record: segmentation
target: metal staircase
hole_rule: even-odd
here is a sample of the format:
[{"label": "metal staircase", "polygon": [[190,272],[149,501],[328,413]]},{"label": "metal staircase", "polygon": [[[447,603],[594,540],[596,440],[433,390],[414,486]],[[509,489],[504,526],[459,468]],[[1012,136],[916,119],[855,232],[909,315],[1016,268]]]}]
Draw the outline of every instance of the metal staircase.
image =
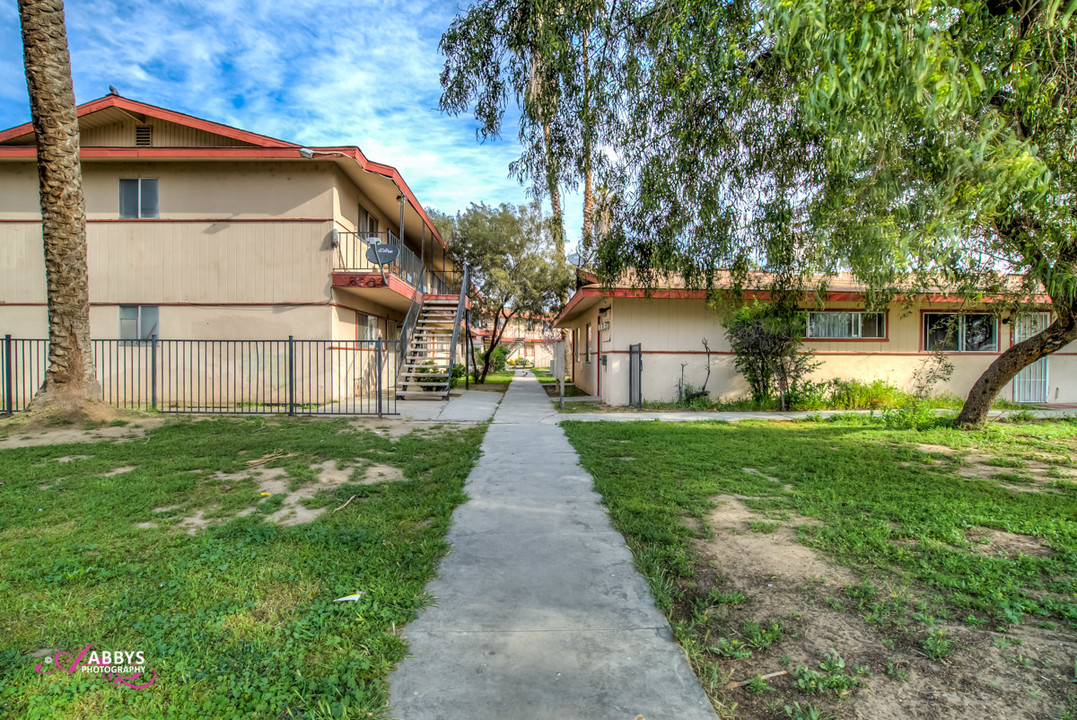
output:
[{"label": "metal staircase", "polygon": [[452,369],[456,362],[456,347],[459,340],[469,282],[469,273],[465,269],[459,297],[440,295],[428,295],[424,297],[408,339],[407,346],[398,374],[396,399],[419,399],[440,400],[448,398],[450,387]]},{"label": "metal staircase", "polygon": [[526,341],[525,339],[519,339],[512,341],[506,345],[507,352],[505,358],[510,356],[524,345]]}]

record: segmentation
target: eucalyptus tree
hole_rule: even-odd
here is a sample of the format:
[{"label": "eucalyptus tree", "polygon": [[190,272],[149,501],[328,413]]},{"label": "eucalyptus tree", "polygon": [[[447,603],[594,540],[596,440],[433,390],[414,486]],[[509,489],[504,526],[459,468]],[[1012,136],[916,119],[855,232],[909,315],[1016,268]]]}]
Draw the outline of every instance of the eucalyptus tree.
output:
[{"label": "eucalyptus tree", "polygon": [[595,86],[591,41],[605,12],[603,0],[576,0],[569,2],[506,0],[481,0],[456,17],[441,39],[440,48],[445,56],[442,84],[441,110],[456,114],[473,108],[479,139],[499,136],[508,104],[514,103],[520,110],[519,137],[523,151],[509,169],[519,180],[529,183],[533,197],[549,196],[553,213],[551,228],[557,252],[563,259],[565,234],[561,187],[583,181],[584,241],[588,242],[593,228],[596,124],[593,120],[593,90]]},{"label": "eucalyptus tree", "polygon": [[1019,312],[1046,305],[1056,317],[1046,330],[1004,351],[975,384],[957,421],[964,426],[981,426],[993,399],[1021,368],[1077,339],[1077,38],[1073,17],[1075,0],[944,0],[799,3],[780,0],[673,1],[624,4],[606,28],[615,30],[620,74],[609,74],[619,86],[617,101],[601,108],[609,124],[617,126],[616,158],[604,179],[614,192],[612,231],[600,245],[601,274],[609,280],[630,265],[645,279],[671,271],[708,286],[716,268],[729,268],[737,280],[748,281],[754,268],[774,270],[788,297],[795,297],[808,275],[850,269],[869,286],[869,302],[942,286],[968,300],[992,299],[1000,311]]},{"label": "eucalyptus tree", "polygon": [[89,303],[85,211],[79,153],[80,142],[62,0],[19,0],[18,4],[32,122],[36,143],[47,294],[49,338],[48,364],[42,388],[34,400],[34,406],[77,415],[97,399],[97,386],[89,328]]}]

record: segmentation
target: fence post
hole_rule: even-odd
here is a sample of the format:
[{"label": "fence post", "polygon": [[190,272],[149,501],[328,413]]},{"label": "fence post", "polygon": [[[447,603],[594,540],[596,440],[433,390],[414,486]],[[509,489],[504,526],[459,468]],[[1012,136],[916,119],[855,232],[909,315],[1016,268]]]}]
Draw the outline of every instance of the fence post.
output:
[{"label": "fence post", "polygon": [[4,340],[4,359],[5,375],[4,379],[5,397],[5,412],[8,416],[13,414],[13,376],[12,353],[12,335],[6,334]]},{"label": "fence post", "polygon": [[158,339],[156,334],[151,336],[151,365],[150,369],[151,375],[151,409],[157,410],[157,361]]},{"label": "fence post", "polygon": [[295,382],[294,359],[294,336],[289,335],[288,344],[288,415],[295,415]]},{"label": "fence post", "polygon": [[376,341],[376,364],[377,386],[376,390],[377,402],[377,413],[380,417],[383,413],[382,402],[383,404],[382,393],[382,338],[378,337]]}]

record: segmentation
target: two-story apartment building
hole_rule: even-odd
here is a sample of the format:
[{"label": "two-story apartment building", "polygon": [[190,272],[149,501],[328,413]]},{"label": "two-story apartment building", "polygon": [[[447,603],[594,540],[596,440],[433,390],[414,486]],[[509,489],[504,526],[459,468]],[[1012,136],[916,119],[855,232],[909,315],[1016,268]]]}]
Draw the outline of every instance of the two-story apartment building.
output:
[{"label": "two-story apartment building", "polygon": [[[446,244],[397,169],[368,159],[358,147],[305,147],[110,94],[77,107],[86,211],[92,337],[132,341],[160,339],[223,339],[396,340],[418,290],[456,298],[461,277],[448,258]],[[33,131],[29,123],[0,132],[0,335],[40,339],[47,335],[46,291]],[[367,259],[367,248],[374,243],[395,245],[399,253],[390,265],[380,266]]]}]

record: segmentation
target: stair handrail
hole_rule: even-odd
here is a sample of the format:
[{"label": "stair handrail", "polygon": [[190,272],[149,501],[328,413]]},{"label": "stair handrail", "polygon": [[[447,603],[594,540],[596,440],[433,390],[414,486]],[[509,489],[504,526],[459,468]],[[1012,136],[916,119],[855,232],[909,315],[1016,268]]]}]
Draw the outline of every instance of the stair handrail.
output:
[{"label": "stair handrail", "polygon": [[451,388],[452,374],[456,364],[455,360],[457,345],[459,341],[461,323],[463,319],[469,287],[469,267],[464,265],[459,298],[456,311],[451,344],[450,349],[450,358],[448,372],[448,376],[446,380],[446,395]]},{"label": "stair handrail", "polygon": [[415,287],[410,306],[400,330],[398,360],[396,365],[397,377],[399,377],[400,370],[406,359],[409,339],[413,332],[418,319],[425,295],[424,290],[425,283],[421,279],[419,284]]}]

